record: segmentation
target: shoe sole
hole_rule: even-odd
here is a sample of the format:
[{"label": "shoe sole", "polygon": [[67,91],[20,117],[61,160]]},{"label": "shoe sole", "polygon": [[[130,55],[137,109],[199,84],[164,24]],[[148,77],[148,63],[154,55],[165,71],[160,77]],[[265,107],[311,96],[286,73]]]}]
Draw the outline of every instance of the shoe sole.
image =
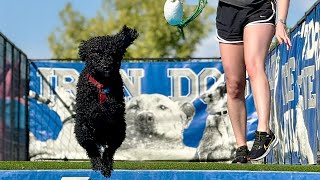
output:
[{"label": "shoe sole", "polygon": [[274,140],[269,147],[263,155],[254,159],[249,159],[254,161],[259,160],[267,156],[271,150],[272,149],[278,145],[279,141],[277,137],[276,136]]}]

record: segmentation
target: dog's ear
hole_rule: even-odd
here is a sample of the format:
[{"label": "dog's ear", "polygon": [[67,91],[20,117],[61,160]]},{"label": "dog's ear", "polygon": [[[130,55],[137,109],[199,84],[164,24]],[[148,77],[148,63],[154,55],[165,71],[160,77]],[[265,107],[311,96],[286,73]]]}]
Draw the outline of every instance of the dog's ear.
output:
[{"label": "dog's ear", "polygon": [[115,35],[116,41],[117,41],[119,46],[118,49],[122,52],[124,52],[133,42],[139,35],[139,33],[134,29],[130,28],[125,25],[124,25],[120,32]]},{"label": "dog's ear", "polygon": [[180,110],[185,113],[185,114],[187,118],[184,123],[184,128],[190,127],[189,126],[195,114],[196,110],[193,104],[189,102],[180,102],[178,103],[180,106]]},{"label": "dog's ear", "polygon": [[226,83],[223,83],[222,85],[218,87],[219,91],[219,93],[220,97],[223,97],[227,92],[227,90]]}]

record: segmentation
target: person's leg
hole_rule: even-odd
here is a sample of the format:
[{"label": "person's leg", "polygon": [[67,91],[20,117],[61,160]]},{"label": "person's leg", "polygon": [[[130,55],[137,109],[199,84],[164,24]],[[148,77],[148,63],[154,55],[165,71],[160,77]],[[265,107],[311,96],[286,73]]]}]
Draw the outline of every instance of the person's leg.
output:
[{"label": "person's leg", "polygon": [[239,7],[219,1],[217,9],[217,16],[216,20],[217,30],[217,38],[220,43],[219,46],[223,66],[225,74],[227,90],[227,108],[236,142],[237,148],[235,153],[235,157],[231,163],[247,163],[248,159],[249,150],[248,150],[246,137],[247,119],[245,97],[246,73],[244,59],[243,32],[243,27],[246,21],[247,9]]},{"label": "person's leg", "polygon": [[241,43],[234,44],[220,43],[220,52],[224,70],[226,79],[227,91],[227,102],[228,112],[231,122],[232,126],[235,136],[237,147],[243,146],[247,144],[246,139],[246,127],[247,123],[246,122],[247,118],[245,102],[245,92],[246,74],[244,61],[244,57],[243,44]]},{"label": "person's leg", "polygon": [[244,32],[244,52],[246,69],[248,73],[251,85],[256,108],[258,115],[258,124],[257,131],[269,133],[270,129],[269,125],[270,111],[270,89],[268,80],[265,71],[265,61],[272,38],[274,35],[274,26],[270,24],[258,24],[254,25],[249,25],[245,27]]},{"label": "person's leg", "polygon": [[244,31],[244,52],[246,68],[250,79],[252,90],[253,95],[258,115],[258,126],[257,130],[255,134],[255,140],[251,150],[249,154],[248,158],[252,160],[259,160],[265,157],[270,151],[274,147],[278,144],[278,140],[270,129],[269,120],[270,122],[270,89],[268,80],[265,71],[265,61],[272,38],[274,34],[274,26],[270,24],[256,24],[247,26]]}]

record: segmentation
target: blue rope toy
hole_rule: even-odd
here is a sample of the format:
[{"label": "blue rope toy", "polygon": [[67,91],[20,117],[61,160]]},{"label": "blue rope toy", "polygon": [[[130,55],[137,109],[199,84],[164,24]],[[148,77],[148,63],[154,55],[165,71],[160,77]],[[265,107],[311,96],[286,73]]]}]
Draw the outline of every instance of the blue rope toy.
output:
[{"label": "blue rope toy", "polygon": [[183,8],[183,4],[182,0],[167,0],[164,6],[164,14],[165,18],[170,25],[175,26],[178,28],[182,35],[183,39],[185,39],[183,28],[185,27],[198,16],[199,16],[202,11],[205,7],[207,3],[207,0],[199,0],[198,6],[197,7],[189,17],[184,20],[183,19],[183,13],[184,15]]}]

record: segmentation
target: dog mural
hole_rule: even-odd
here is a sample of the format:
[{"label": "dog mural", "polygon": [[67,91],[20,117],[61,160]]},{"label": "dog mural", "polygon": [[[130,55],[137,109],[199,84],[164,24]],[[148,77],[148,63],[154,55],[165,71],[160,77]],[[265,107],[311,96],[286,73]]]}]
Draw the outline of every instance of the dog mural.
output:
[{"label": "dog mural", "polygon": [[273,93],[271,99],[271,122],[270,126],[274,131],[275,135],[279,138],[279,145],[272,150],[274,157],[275,162],[281,164],[285,164],[291,153],[299,153],[299,160],[302,165],[304,160],[309,164],[315,164],[314,155],[310,145],[308,131],[306,127],[306,123],[304,117],[304,101],[302,95],[298,95],[297,103],[295,107],[296,115],[296,123],[294,123],[292,118],[288,117],[283,117],[283,123],[281,122],[280,109],[279,104],[280,104],[278,96],[281,89],[278,88],[280,82],[279,80],[281,71],[279,52],[272,56],[273,64],[273,71],[272,75],[273,83],[271,89]]},{"label": "dog mural", "polygon": [[134,97],[126,103],[126,119],[127,127],[126,132],[127,136],[125,141],[116,153],[116,159],[125,160],[166,160],[170,159],[183,160],[188,160],[192,159],[195,153],[196,149],[183,144],[183,130],[188,127],[193,118],[195,111],[193,104],[186,102],[178,102],[172,101],[169,97],[159,94],[143,94]]},{"label": "dog mural", "polygon": [[221,75],[217,81],[206,93],[202,94],[200,98],[207,104],[207,109],[208,116],[206,120],[206,126],[201,140],[197,148],[197,152],[194,159],[201,161],[227,161],[233,158],[236,148],[235,139],[231,124],[229,117],[227,113],[227,100],[226,85],[224,79],[224,75]]},{"label": "dog mural", "polygon": [[[183,129],[188,127],[193,118],[195,111],[193,104],[186,102],[175,102],[163,95],[157,94],[143,95],[134,97],[126,103],[126,112],[127,126],[126,139],[116,153],[114,159],[117,160],[158,160],[159,158],[164,160],[171,159],[177,159],[189,160],[193,158],[196,149],[185,146],[182,141],[182,137]],[[31,160],[46,159],[87,159],[86,153],[82,147],[77,142],[73,133],[75,123],[74,119],[70,118],[70,112],[66,110],[65,103],[72,110],[75,102],[71,94],[58,87],[57,92],[64,101],[62,104],[57,98],[54,102],[46,98],[37,99],[42,102],[49,102],[48,105],[58,113],[63,124],[63,126],[56,140],[48,140],[44,142],[38,141],[30,132],[30,152]],[[148,126],[143,126],[141,122],[136,122],[136,128],[134,124],[134,120],[141,119],[139,120],[150,118],[150,114],[152,114],[154,118],[163,122],[156,125],[160,126],[164,123],[163,129],[167,127],[172,132],[167,134],[171,138],[155,138],[149,133],[145,133]],[[170,126],[171,122],[165,125],[163,119],[168,120],[179,120],[176,125]],[[139,113],[143,109],[149,106],[149,116],[144,116],[145,112]],[[154,104],[154,102],[157,102],[158,108],[150,106],[150,104]],[[174,112],[165,111],[161,113],[166,107]],[[139,149],[146,145],[150,148],[148,149]],[[177,124],[179,128],[174,129],[171,127],[177,127]],[[158,102],[154,99],[159,99],[159,102]],[[139,106],[137,103],[139,100]]]},{"label": "dog mural", "polygon": [[303,111],[304,111],[304,104],[303,106],[304,100],[302,95],[299,95],[298,102],[296,106],[297,116],[296,121],[295,136],[294,138],[297,146],[299,146],[300,154],[300,161],[305,160],[306,160],[308,164],[316,164],[313,152],[310,145],[309,140],[308,131],[306,127]]},{"label": "dog mural", "polygon": [[113,169],[113,160],[115,152],[120,146],[125,138],[126,125],[125,118],[125,107],[124,98],[123,81],[119,72],[122,60],[126,50],[138,36],[137,31],[126,26],[124,26],[118,34],[111,36],[103,36],[95,37],[81,43],[79,47],[79,53],[80,57],[85,63],[85,67],[81,73],[77,84],[76,107],[76,113],[75,134],[78,142],[86,151],[91,163],[93,170],[100,171],[106,177],[110,177]]}]

